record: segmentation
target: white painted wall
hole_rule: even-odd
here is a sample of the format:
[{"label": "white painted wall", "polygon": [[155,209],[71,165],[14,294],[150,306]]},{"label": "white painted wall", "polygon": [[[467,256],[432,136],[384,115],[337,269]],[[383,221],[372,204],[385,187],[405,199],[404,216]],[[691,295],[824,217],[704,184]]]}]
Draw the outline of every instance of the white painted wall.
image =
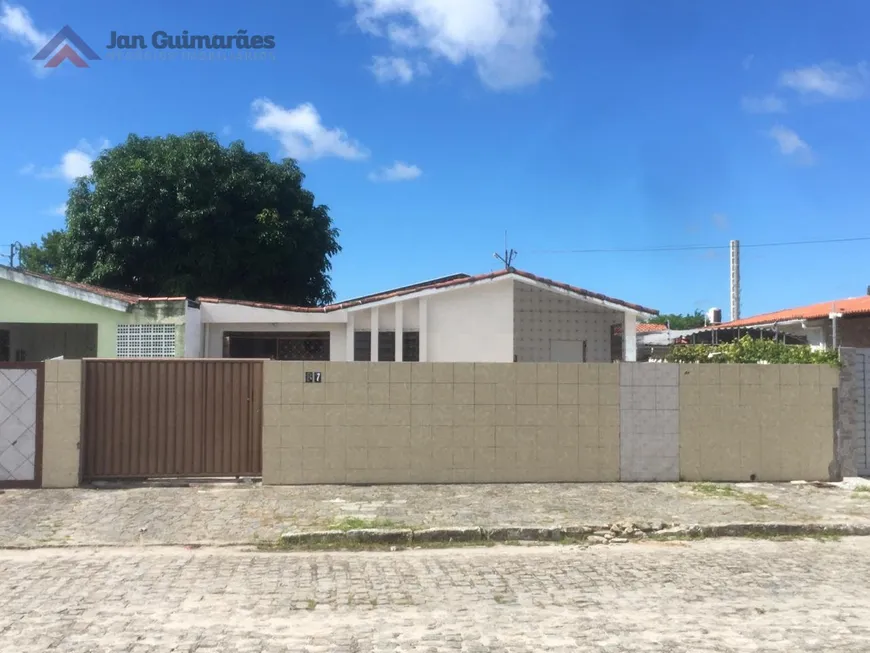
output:
[{"label": "white painted wall", "polygon": [[184,357],[189,358],[197,358],[202,356],[202,329],[201,312],[199,307],[193,307],[188,304],[185,309],[184,338]]},{"label": "white painted wall", "polygon": [[[515,280],[513,291],[514,309],[514,346],[518,362],[544,362],[558,359],[569,346],[565,343],[575,342],[579,348],[586,340],[587,362],[611,362],[610,340],[611,326],[615,324],[623,325],[623,312],[607,308],[559,293],[532,286]],[[554,351],[553,344],[554,340],[559,343]]]},{"label": "white painted wall", "polygon": [[[427,346],[428,362],[513,362],[514,319],[513,302],[513,279],[500,279],[493,282],[478,284],[428,296],[427,321],[428,341]],[[406,310],[406,314],[416,312]]]},{"label": "white painted wall", "polygon": [[280,323],[239,323],[217,324],[208,324],[206,342],[206,357],[213,358],[221,358],[223,353],[223,340],[224,332],[297,332],[330,331],[330,361],[346,361],[346,324]]}]

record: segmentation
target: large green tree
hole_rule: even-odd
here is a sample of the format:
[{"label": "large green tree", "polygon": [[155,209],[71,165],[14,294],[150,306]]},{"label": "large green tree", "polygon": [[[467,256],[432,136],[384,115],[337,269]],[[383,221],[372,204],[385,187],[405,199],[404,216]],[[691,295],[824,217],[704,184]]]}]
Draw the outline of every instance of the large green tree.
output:
[{"label": "large green tree", "polygon": [[[79,178],[69,193],[65,234],[45,237],[43,247],[30,246],[22,259],[27,267],[52,272],[69,279],[148,296],[208,296],[276,302],[311,306],[334,300],[329,278],[330,258],[341,250],[327,206],[315,204],[314,194],[302,188],[304,176],[294,159],[273,162],[267,155],[249,152],[240,141],[224,148],[212,134],[195,132],[180,136],[142,138],[131,134],[125,143],[103,152],[93,163],[91,176]],[[49,252],[45,244],[58,244]]]}]

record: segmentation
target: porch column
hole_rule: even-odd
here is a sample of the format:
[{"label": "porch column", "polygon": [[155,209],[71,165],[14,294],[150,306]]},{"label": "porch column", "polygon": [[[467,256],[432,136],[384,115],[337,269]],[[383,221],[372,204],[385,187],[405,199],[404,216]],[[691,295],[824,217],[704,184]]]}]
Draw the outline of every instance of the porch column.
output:
[{"label": "porch column", "polygon": [[395,305],[395,362],[403,362],[403,303],[398,301]]},{"label": "porch column", "polygon": [[428,301],[426,297],[418,299],[419,317],[419,362],[428,362]]},{"label": "porch column", "polygon": [[346,328],[346,361],[354,361],[355,357],[355,326],[354,313],[350,312],[348,316]]},{"label": "porch column", "polygon": [[379,360],[378,344],[379,340],[378,336],[379,322],[379,308],[374,306],[371,310],[371,361],[376,362]]},{"label": "porch column", "polygon": [[637,360],[637,353],[636,349],[637,345],[636,332],[636,315],[625,311],[623,323],[623,360],[627,362],[633,362]]}]

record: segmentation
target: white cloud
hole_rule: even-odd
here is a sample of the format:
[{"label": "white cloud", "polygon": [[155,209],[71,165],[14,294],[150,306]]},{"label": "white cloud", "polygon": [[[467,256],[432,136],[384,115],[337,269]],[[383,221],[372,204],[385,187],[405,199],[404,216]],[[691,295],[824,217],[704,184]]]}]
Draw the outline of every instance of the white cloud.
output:
[{"label": "white cloud", "polygon": [[5,2],[0,2],[0,37],[13,41],[25,46],[28,54],[22,58],[32,67],[35,74],[42,76],[49,72],[42,62],[33,62],[32,57],[51,39],[52,35],[38,29],[34,23],[26,8]]},{"label": "white cloud", "polygon": [[65,216],[67,207],[66,203],[57,206],[49,210],[47,214],[58,216]]},{"label": "white cloud", "polygon": [[287,156],[300,160],[310,160],[327,157],[337,157],[350,160],[366,159],[368,152],[358,143],[350,139],[346,132],[339,128],[327,128],[322,124],[320,115],[312,104],[304,103],[292,109],[287,109],[264,98],[256,100],[252,103],[252,111],[254,115],[254,129],[270,134],[280,142]]},{"label": "white cloud", "polygon": [[29,163],[22,166],[19,170],[19,174],[25,175],[29,175],[34,173],[36,168],[35,164]]},{"label": "white cloud", "polygon": [[415,179],[422,175],[422,171],[418,166],[398,161],[391,166],[381,168],[369,174],[369,180],[377,182],[388,182],[407,181]]},{"label": "white cloud", "polygon": [[795,131],[781,125],[777,125],[768,130],[768,136],[772,138],[776,142],[780,152],[784,155],[791,157],[795,160],[803,164],[811,164],[814,158],[812,150],[808,144],[803,140],[799,136]]},{"label": "white cloud", "polygon": [[[81,140],[76,147],[69,150],[62,154],[60,163],[54,167],[41,169],[35,174],[41,178],[61,178],[71,182],[80,177],[90,175],[92,163],[102,150],[111,146],[108,140],[103,139],[96,145],[91,145],[87,140]],[[30,164],[21,169],[22,174],[33,174],[36,167]]]},{"label": "white cloud", "polygon": [[27,10],[23,7],[1,2],[0,7],[0,35],[20,43],[32,49],[34,54],[50,40],[52,36],[37,29]]},{"label": "white cloud", "polygon": [[472,61],[483,84],[495,90],[516,88],[536,83],[546,74],[540,57],[541,41],[548,28],[547,19],[550,12],[547,0],[351,0],[356,9],[356,22],[363,31],[387,39],[396,50],[425,52],[436,58],[442,58],[456,65]]},{"label": "white cloud", "polygon": [[772,113],[784,113],[786,110],[786,104],[782,99],[770,93],[769,95],[757,97],[749,96],[744,96],[741,100],[741,105],[744,111],[751,113],[767,114]]},{"label": "white cloud", "polygon": [[402,57],[396,57],[374,56],[372,64],[369,68],[379,82],[384,83],[394,81],[404,84],[408,84],[413,80],[415,73],[414,67],[408,60]]},{"label": "white cloud", "polygon": [[818,99],[845,100],[857,99],[865,95],[870,87],[870,71],[866,62],[861,62],[854,66],[843,66],[834,62],[829,62],[783,72],[780,76],[779,84],[796,91],[805,96],[814,97]]}]

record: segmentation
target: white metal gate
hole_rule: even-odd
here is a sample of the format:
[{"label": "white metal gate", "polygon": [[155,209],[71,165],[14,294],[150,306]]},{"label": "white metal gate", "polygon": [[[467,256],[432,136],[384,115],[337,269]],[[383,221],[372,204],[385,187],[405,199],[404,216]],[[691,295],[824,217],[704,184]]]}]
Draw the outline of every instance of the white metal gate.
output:
[{"label": "white metal gate", "polygon": [[41,478],[41,418],[43,394],[43,363],[14,363],[2,362],[0,366],[0,487],[39,487]]}]

